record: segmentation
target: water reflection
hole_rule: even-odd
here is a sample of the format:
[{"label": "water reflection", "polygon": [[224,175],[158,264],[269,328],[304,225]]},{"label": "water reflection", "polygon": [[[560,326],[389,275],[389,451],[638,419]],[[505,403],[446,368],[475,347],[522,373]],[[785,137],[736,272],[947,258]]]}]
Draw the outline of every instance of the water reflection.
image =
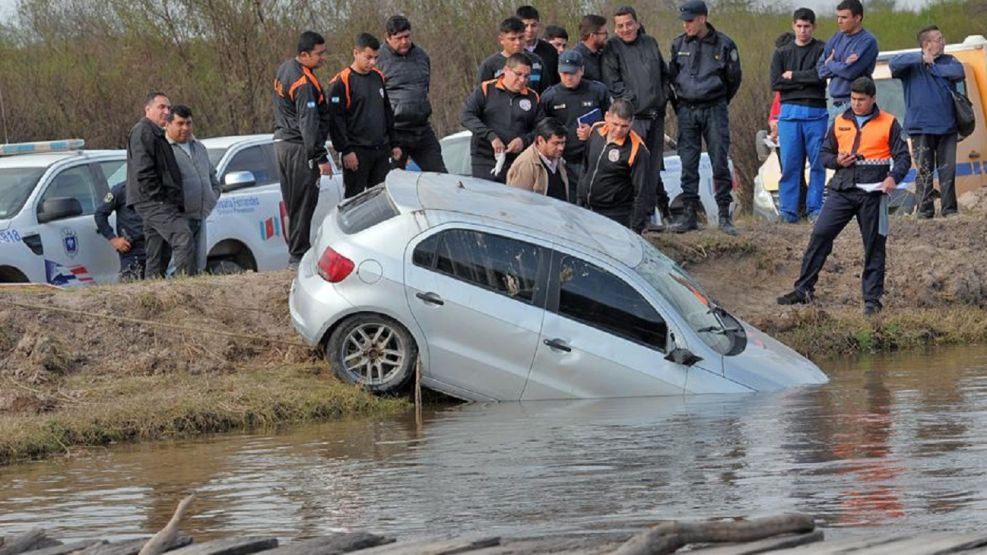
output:
[{"label": "water reflection", "polygon": [[276,435],[223,436],[200,441],[115,448],[83,457],[0,468],[0,534],[54,522],[58,535],[71,539],[106,537],[117,539],[154,531],[166,523],[177,501],[193,488],[201,495],[185,528],[201,539],[238,532],[292,537],[363,528],[405,536],[480,530],[509,534],[636,527],[660,518],[700,517],[798,510],[815,514],[839,535],[880,527],[890,532],[920,529],[959,530],[983,528],[987,522],[980,456],[987,422],[987,349],[957,349],[925,355],[902,355],[827,364],[833,382],[826,386],[767,395],[446,406],[427,412],[420,428],[412,417],[378,421],[348,421],[307,427]]}]

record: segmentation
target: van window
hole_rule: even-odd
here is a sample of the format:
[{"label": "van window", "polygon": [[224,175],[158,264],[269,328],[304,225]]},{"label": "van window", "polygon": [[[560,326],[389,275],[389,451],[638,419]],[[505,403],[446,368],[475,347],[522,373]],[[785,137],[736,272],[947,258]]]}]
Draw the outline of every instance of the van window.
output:
[{"label": "van window", "polygon": [[651,304],[630,285],[617,276],[593,264],[572,256],[564,255],[560,267],[558,309],[560,315],[623,338],[664,352],[666,348],[667,325]]},{"label": "van window", "polygon": [[80,165],[65,170],[56,175],[41,199],[41,203],[52,198],[74,198],[78,200],[83,210],[83,215],[89,215],[94,214],[97,204],[98,194],[93,174],[88,165]]},{"label": "van window", "polygon": [[279,177],[275,161],[275,157],[272,145],[267,144],[248,147],[234,154],[228,165],[225,169],[223,177],[228,173],[240,171],[250,171],[253,175],[257,185],[266,185],[279,182]]}]

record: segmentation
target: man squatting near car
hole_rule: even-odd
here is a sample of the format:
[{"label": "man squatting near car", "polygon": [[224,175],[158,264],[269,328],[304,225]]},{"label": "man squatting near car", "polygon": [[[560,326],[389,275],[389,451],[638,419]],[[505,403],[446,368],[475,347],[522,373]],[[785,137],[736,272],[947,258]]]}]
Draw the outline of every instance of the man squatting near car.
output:
[{"label": "man squatting near car", "polygon": [[194,274],[194,247],[191,230],[184,215],[184,202],[181,175],[171,147],[165,137],[164,127],[171,110],[171,104],[167,96],[159,92],[152,92],[145,98],[145,115],[131,130],[128,141],[127,156],[127,176],[126,197],[128,205],[133,207],[142,220],[147,254],[145,276],[150,277],[164,277],[169,261],[168,251],[170,247],[176,274]]},{"label": "man squatting near car", "polygon": [[285,61],[277,70],[272,97],[275,117],[274,146],[277,159],[282,195],[287,214],[289,265],[297,265],[310,246],[311,222],[318,200],[320,175],[333,175],[325,145],[329,130],[329,106],[320,82],[312,72],[325,62],[326,48],[324,38],[316,32],[306,31],[299,36],[296,58]]},{"label": "man squatting near car", "polygon": [[[121,282],[135,281],[144,279],[146,262],[145,240],[142,221],[132,206],[128,206],[126,199],[126,180],[114,186],[104,197],[94,214],[97,232],[108,240],[113,248],[118,252],[120,263],[119,278]],[[116,212],[116,233],[109,224],[108,217]]]},{"label": "man squatting near car", "polygon": [[412,29],[410,21],[402,15],[389,17],[385,26],[385,47],[381,49],[377,64],[385,78],[385,89],[392,108],[395,146],[401,148],[401,157],[395,160],[395,166],[404,169],[410,156],[423,171],[446,172],[439,142],[429,121],[432,111],[429,96],[431,63],[427,52],[412,41]]},{"label": "man squatting near car", "polygon": [[793,290],[777,299],[778,305],[806,304],[812,301],[816,282],[836,238],[852,218],[856,216],[864,245],[864,268],[862,274],[862,285],[865,315],[874,315],[882,310],[881,298],[884,290],[886,243],[888,231],[887,193],[903,180],[911,167],[911,160],[901,127],[894,116],[879,109],[876,104],[876,86],[870,77],[860,77],[851,84],[850,108],[836,118],[829,130],[821,152],[823,165],[836,171],[829,183],[829,193],[814,227],[802,261],[802,268]]},{"label": "man squatting near car", "polygon": [[390,101],[386,92],[383,73],[376,67],[380,44],[377,38],[367,33],[360,33],[356,38],[353,50],[353,61],[350,66],[339,72],[330,82],[330,135],[334,149],[342,155],[345,198],[350,198],[383,181],[390,169],[391,159],[400,161],[402,154],[400,147],[395,146],[393,114]]},{"label": "man squatting near car", "polygon": [[214,168],[204,145],[194,137],[193,128],[192,112],[188,106],[176,105],[172,109],[167,119],[165,130],[166,138],[171,146],[182,177],[184,205],[184,215],[192,232],[193,244],[193,274],[205,270],[207,261],[206,228],[206,221],[217,203],[222,191]]}]

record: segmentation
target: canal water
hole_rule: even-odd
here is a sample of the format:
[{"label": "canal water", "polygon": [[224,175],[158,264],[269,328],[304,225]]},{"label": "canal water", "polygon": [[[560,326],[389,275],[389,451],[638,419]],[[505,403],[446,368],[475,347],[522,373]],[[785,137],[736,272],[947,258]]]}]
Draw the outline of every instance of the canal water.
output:
[{"label": "canal water", "polygon": [[406,537],[442,533],[486,532],[514,535],[638,528],[659,519],[761,514],[800,510],[816,516],[832,537],[877,533],[987,529],[987,348],[964,348],[823,363],[833,382],[825,386],[773,394],[564,402],[447,405],[427,411],[420,427],[412,416],[383,420],[357,420],[306,426],[279,433],[219,436],[197,441],[116,447],[67,458],[0,468],[0,533],[17,532],[39,524],[65,539],[97,538],[122,539],[155,531],[165,524],[179,499],[193,489],[200,495],[182,529],[201,539],[243,533],[289,538],[364,529]]}]

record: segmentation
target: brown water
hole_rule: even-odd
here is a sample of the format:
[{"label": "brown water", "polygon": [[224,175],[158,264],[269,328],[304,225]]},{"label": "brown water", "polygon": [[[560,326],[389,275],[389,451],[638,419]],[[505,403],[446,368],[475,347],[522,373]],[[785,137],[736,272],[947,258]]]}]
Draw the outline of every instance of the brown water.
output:
[{"label": "brown water", "polygon": [[178,500],[193,488],[200,496],[183,528],[200,539],[242,533],[273,535],[285,538],[359,529],[410,537],[429,533],[482,531],[510,535],[642,526],[657,519],[770,513],[793,510],[812,513],[831,529],[828,536],[870,533],[987,529],[987,485],[983,462],[987,440],[987,347],[824,363],[833,383],[822,387],[765,395],[533,403],[477,404],[443,407],[427,413],[420,429],[411,418],[312,425],[277,434],[220,436],[198,441],[112,448],[78,457],[0,468],[0,535],[42,524],[63,538],[123,538],[153,532],[165,524]]}]

